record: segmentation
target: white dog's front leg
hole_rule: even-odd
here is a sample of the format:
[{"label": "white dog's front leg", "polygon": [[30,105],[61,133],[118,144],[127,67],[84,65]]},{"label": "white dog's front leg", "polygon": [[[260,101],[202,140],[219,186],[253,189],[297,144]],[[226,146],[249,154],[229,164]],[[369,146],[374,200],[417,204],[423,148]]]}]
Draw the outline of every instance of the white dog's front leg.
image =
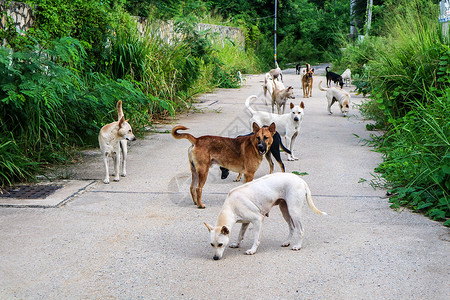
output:
[{"label": "white dog's front leg", "polygon": [[123,157],[122,158],[122,171],[121,176],[125,177],[127,176],[126,169],[127,151],[127,140],[123,140],[121,141],[120,142],[120,146],[122,150]]},{"label": "white dog's front leg", "polygon": [[260,239],[262,230],[262,219],[255,222],[253,222],[254,237],[254,241],[252,246],[251,249],[250,249],[245,252],[247,255],[251,255],[255,254],[260,243]]},{"label": "white dog's front leg", "polygon": [[105,177],[103,181],[105,184],[109,184],[110,183],[109,176],[108,159],[108,153],[104,153],[103,159],[105,168]]},{"label": "white dog's front leg", "polygon": [[249,225],[249,223],[243,223],[240,230],[239,234],[238,241],[231,244],[230,245],[229,247],[232,248],[239,248],[240,244],[243,240],[245,233]]}]

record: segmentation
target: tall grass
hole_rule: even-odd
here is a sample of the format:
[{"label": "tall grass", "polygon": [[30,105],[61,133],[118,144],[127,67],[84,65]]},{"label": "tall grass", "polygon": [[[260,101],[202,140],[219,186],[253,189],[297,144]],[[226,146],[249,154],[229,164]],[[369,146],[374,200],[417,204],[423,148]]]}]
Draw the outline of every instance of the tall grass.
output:
[{"label": "tall grass", "polygon": [[11,53],[4,48],[0,48],[0,99],[2,106],[0,113],[0,186],[12,184],[16,181],[33,180],[33,175],[50,164],[66,163],[71,157],[70,150],[80,146],[97,146],[98,131],[104,125],[116,119],[116,102],[123,99],[123,107],[135,131],[144,132],[152,123],[153,115],[171,115],[189,108],[196,94],[217,87],[237,87],[237,70],[244,72],[256,67],[257,62],[252,53],[246,53],[231,42],[226,41],[224,49],[214,44],[208,33],[196,30],[194,25],[178,21],[177,28],[181,37],[168,42],[161,39],[155,27],[148,27],[143,35],[136,31],[136,22],[125,14],[113,24],[114,31],[104,54],[106,58],[102,72],[94,71],[102,68],[90,64],[83,43],[75,39],[66,37],[54,40],[48,50],[38,47],[28,48],[23,51]]},{"label": "tall grass", "polygon": [[362,105],[362,113],[375,119],[379,127],[386,131],[383,136],[375,140],[376,149],[384,155],[384,161],[376,170],[391,189],[393,196],[390,200],[394,208],[403,205],[424,213],[434,219],[445,221],[445,225],[450,225],[450,155],[449,151],[450,131],[450,49],[447,42],[441,35],[440,25],[437,21],[438,6],[429,1],[414,0],[397,2],[391,1],[387,8],[384,36],[366,40],[360,45],[349,47],[340,62],[355,60],[361,63],[354,69],[359,76],[358,88],[361,92],[370,94],[370,100]]}]

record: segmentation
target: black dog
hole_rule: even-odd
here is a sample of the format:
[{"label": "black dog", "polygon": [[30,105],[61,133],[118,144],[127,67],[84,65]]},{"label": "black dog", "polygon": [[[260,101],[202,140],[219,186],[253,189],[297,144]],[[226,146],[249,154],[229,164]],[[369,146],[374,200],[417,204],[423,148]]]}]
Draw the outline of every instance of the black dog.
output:
[{"label": "black dog", "polygon": [[335,84],[339,84],[341,88],[341,90],[344,84],[343,80],[341,75],[338,74],[333,72],[329,72],[328,70],[329,66],[327,66],[326,69],[326,75],[327,83],[327,87],[331,87],[330,86],[332,80]]},{"label": "black dog", "polygon": [[297,64],[296,67],[296,75],[300,75],[301,69],[301,64]]},{"label": "black dog", "polygon": [[[265,155],[266,158],[269,163],[270,169],[270,173],[272,173],[273,172],[274,164],[271,158],[272,154],[276,160],[279,164],[282,171],[283,172],[285,172],[285,167],[281,159],[280,152],[280,146],[286,153],[291,154],[291,151],[284,146],[282,142],[280,134],[277,131],[273,136],[273,141],[269,150]],[[221,171],[221,179],[225,179],[227,178],[229,174],[229,170],[223,167],[220,167]],[[241,175],[240,173],[236,181],[240,181]],[[246,135],[247,136],[253,135],[255,133],[251,133]]]}]

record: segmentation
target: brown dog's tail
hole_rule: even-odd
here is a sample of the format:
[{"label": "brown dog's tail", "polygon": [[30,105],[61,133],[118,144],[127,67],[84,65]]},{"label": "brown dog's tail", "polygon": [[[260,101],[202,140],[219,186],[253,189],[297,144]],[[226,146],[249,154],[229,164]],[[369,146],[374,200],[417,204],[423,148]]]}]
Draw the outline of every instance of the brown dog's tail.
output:
[{"label": "brown dog's tail", "polygon": [[316,208],[312,200],[312,197],[311,192],[308,186],[306,184],[306,197],[308,204],[313,211],[317,214],[322,215],[327,215],[327,213],[325,212],[323,212]]},{"label": "brown dog's tail", "polygon": [[321,81],[320,80],[318,87],[320,88],[318,89],[322,91],[326,91],[329,89],[327,88],[322,87],[321,83],[323,82]]},{"label": "brown dog's tail", "polygon": [[122,108],[122,102],[120,99],[117,104],[118,120],[119,122],[124,116]]},{"label": "brown dog's tail", "polygon": [[176,139],[187,139],[194,145],[196,144],[197,140],[197,138],[196,138],[190,134],[186,133],[181,133],[181,134],[176,131],[181,130],[187,130],[188,128],[184,126],[175,126],[172,130],[171,132],[172,136]]}]

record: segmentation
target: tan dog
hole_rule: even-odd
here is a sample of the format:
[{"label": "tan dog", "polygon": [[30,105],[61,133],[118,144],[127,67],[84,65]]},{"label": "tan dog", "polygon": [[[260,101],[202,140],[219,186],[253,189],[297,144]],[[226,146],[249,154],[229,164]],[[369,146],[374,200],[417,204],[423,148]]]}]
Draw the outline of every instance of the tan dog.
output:
[{"label": "tan dog", "polygon": [[278,205],[289,228],[289,233],[287,239],[282,243],[281,247],[288,247],[291,243],[292,238],[296,230],[298,233],[298,237],[291,250],[301,250],[304,231],[301,220],[302,207],[305,201],[313,211],[321,216],[327,214],[316,208],[312,200],[311,192],[306,182],[297,175],[290,173],[274,173],[260,178],[231,190],[228,194],[217,220],[216,226],[212,226],[204,223],[208,229],[210,234],[210,243],[215,251],[213,259],[218,260],[223,257],[223,253],[229,242],[230,238],[230,231],[235,223],[242,223],[237,242],[230,244],[229,248],[239,248],[249,224],[252,223],[254,240],[251,248],[245,251],[246,254],[251,255],[255,254],[260,243],[262,224],[265,218],[273,207]]},{"label": "tan dog", "polygon": [[263,88],[265,105],[267,105],[267,99],[266,101],[267,96],[267,93],[269,93],[269,96],[272,97],[272,94],[275,87],[274,84],[275,81],[279,89],[284,89],[285,87],[282,81],[281,81],[280,77],[276,78],[276,79],[271,77],[270,73],[266,73],[265,75]]},{"label": "tan dog", "polygon": [[327,88],[323,88],[321,85],[322,81],[320,81],[319,84],[319,89],[322,91],[327,91],[326,96],[328,103],[328,107],[327,107],[329,114],[332,114],[331,110],[331,106],[336,102],[340,103],[339,104],[340,109],[344,116],[344,117],[348,115],[349,110],[350,98],[350,94],[344,90],[334,87]]},{"label": "tan dog", "polygon": [[310,65],[307,62],[306,64],[306,72],[304,76],[302,76],[303,98],[313,97],[312,96],[313,79],[314,69],[311,69]]},{"label": "tan dog", "polygon": [[[286,101],[288,98],[291,99],[296,99],[293,95],[293,87],[291,86],[288,87],[283,89],[279,89],[277,85],[275,80],[273,80],[274,88],[272,95],[272,113],[274,113],[274,106],[276,105],[278,114],[284,114],[285,110]],[[282,107],[282,112],[281,110]]]},{"label": "tan dog", "polygon": [[105,178],[103,181],[106,185],[110,182],[109,177],[108,158],[113,156],[114,164],[114,181],[120,181],[119,173],[120,157],[121,150],[123,154],[122,165],[122,176],[125,177],[126,173],[127,145],[127,140],[134,141],[136,139],[132,132],[132,129],[128,121],[124,119],[124,115],[122,109],[122,101],[118,101],[117,105],[118,117],[118,121],[106,125],[101,128],[98,138],[100,147],[106,171]]},{"label": "tan dog", "polygon": [[235,172],[244,174],[244,182],[253,181],[254,175],[262,161],[264,156],[269,149],[273,141],[273,136],[276,131],[274,122],[269,126],[259,127],[255,122],[253,125],[253,135],[233,138],[205,135],[197,138],[187,133],[178,134],[177,130],[188,130],[183,126],[177,126],[172,129],[172,136],[177,139],[188,139],[192,144],[188,151],[189,160],[192,174],[192,180],[190,190],[193,201],[199,208],[204,208],[201,199],[203,187],[206,181],[209,169],[212,164],[217,164],[230,170]]}]

